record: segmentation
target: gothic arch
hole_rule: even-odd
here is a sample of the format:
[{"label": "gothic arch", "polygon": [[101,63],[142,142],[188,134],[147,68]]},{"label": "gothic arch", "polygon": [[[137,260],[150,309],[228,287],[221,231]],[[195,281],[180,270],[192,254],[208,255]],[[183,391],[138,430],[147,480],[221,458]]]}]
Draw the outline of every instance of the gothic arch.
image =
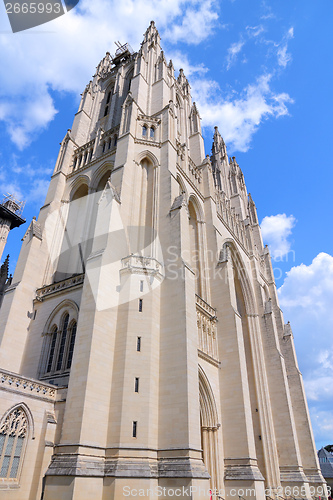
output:
[{"label": "gothic arch", "polygon": [[72,202],[81,198],[83,198],[87,196],[89,191],[88,189],[88,185],[84,183],[82,183],[71,195],[70,199]]},{"label": "gothic arch", "polygon": [[88,176],[83,174],[80,174],[68,187],[67,185],[65,191],[64,196],[64,200],[66,201],[70,201],[74,198],[73,197],[77,191],[81,186],[86,185],[89,189],[90,180]]},{"label": "gothic arch", "polygon": [[114,87],[116,83],[116,79],[113,75],[113,77],[107,79],[104,83],[105,87],[104,86],[105,91],[109,91],[110,89],[114,88]]},{"label": "gothic arch", "polygon": [[114,165],[110,162],[105,162],[95,171],[91,179],[89,188],[90,192],[92,191],[96,191],[99,183],[105,174],[108,172],[111,174],[114,167]]},{"label": "gothic arch", "polygon": [[270,295],[269,290],[267,284],[264,283],[263,288],[264,295],[265,299],[265,301],[268,301],[270,299]]},{"label": "gothic arch", "polygon": [[[230,239],[224,242],[221,253],[220,260],[232,262],[234,270],[234,284],[236,295],[237,305],[241,318],[242,333],[245,358],[245,367],[247,375],[248,385],[253,418],[257,420],[260,424],[263,437],[261,442],[255,439],[255,446],[259,469],[265,477],[267,469],[267,464],[264,453],[264,447],[271,447],[271,442],[268,437],[272,431],[271,423],[269,419],[270,403],[266,390],[267,384],[266,374],[265,357],[261,340],[259,317],[254,293],[249,276],[249,272],[247,269],[234,241]],[[258,413],[254,412],[254,408],[258,409]]]},{"label": "gothic arch", "polygon": [[196,212],[196,215],[198,222],[202,222],[204,219],[204,213],[202,207],[196,194],[192,193],[191,193],[188,200],[188,206],[191,202]]},{"label": "gothic arch", "polygon": [[185,197],[187,201],[188,198],[187,191],[185,183],[181,176],[178,173],[176,179],[179,185],[181,193],[178,194],[185,193]]},{"label": "gothic arch", "polygon": [[11,412],[17,409],[22,408],[25,413],[26,416],[28,421],[28,437],[31,437],[31,439],[35,439],[34,419],[30,409],[24,402],[21,402],[16,404],[6,411],[3,415],[0,420],[0,425],[8,416]]},{"label": "gothic arch", "polygon": [[153,165],[154,168],[159,166],[159,163],[157,158],[152,152],[148,150],[143,150],[145,151],[142,151],[136,156],[135,161],[138,164],[140,164],[143,160],[147,158]]},{"label": "gothic arch", "polygon": [[[70,348],[73,351],[76,332],[76,327],[78,320],[78,315],[79,309],[77,305],[74,301],[66,299],[56,306],[46,322],[42,336],[44,337],[42,346],[39,366],[38,371],[39,376],[53,376],[56,372],[59,374],[69,370],[71,366],[67,366],[67,362]],[[75,324],[75,334],[72,332]],[[59,360],[59,367],[56,365]],[[72,342],[72,335],[73,337],[73,345]],[[63,342],[62,346],[59,345]],[[72,357],[73,352],[71,352]]]},{"label": "gothic arch", "polygon": [[218,432],[220,425],[218,422],[218,414],[214,394],[207,376],[202,367],[199,364],[199,395],[202,445],[203,460],[211,478],[210,481],[212,491],[220,489],[220,462],[219,455]]},{"label": "gothic arch", "polygon": [[134,64],[135,63],[131,64],[127,70],[124,79],[123,94],[123,98],[125,101],[126,97],[130,91],[131,87],[131,83],[132,79],[134,76]]},{"label": "gothic arch", "polygon": [[248,315],[254,315],[256,310],[255,306],[254,291],[253,291],[245,264],[233,239],[229,238],[224,241],[220,255],[220,259],[226,260],[230,257],[235,267],[239,280],[244,300],[246,313]]},{"label": "gothic arch", "polygon": [[212,427],[217,429],[219,426],[218,419],[218,415],[217,408],[214,395],[208,378],[202,367],[199,364],[199,389],[200,411],[202,425],[206,427]]},{"label": "gothic arch", "polygon": [[114,81],[109,81],[107,85],[105,86],[105,90],[103,102],[101,109],[102,117],[104,117],[108,115],[110,111],[110,107],[114,90]]},{"label": "gothic arch", "polygon": [[132,71],[134,75],[134,63],[133,63],[131,64],[130,64],[126,71],[125,78],[126,79],[128,79]]},{"label": "gothic arch", "polygon": [[57,305],[49,316],[44,328],[42,336],[50,332],[55,323],[59,323],[66,311],[72,311],[73,313],[72,318],[78,319],[79,309],[77,305],[73,300],[65,299]]},{"label": "gothic arch", "polygon": [[130,236],[130,248],[134,253],[143,251],[146,257],[154,257],[157,251],[156,240],[156,232],[158,228],[158,207],[159,185],[158,179],[159,177],[159,163],[157,158],[150,150],[144,150],[137,154],[134,160],[134,167],[135,185],[133,182],[133,198],[138,190],[141,196],[135,200],[135,208],[132,213],[132,220],[131,224],[133,229]]},{"label": "gothic arch", "polygon": [[184,108],[182,102],[182,100],[178,92],[176,92],[176,103],[177,117],[176,115],[177,123],[177,134],[179,138],[182,137],[183,120],[184,112]]},{"label": "gothic arch", "polygon": [[203,213],[198,198],[192,193],[189,198],[188,202],[189,224],[190,249],[189,258],[190,265],[195,272],[195,293],[207,301],[207,285],[205,276],[206,268],[205,264],[206,260],[205,253],[205,240],[203,223]]},{"label": "gothic arch", "polygon": [[87,229],[87,225],[86,221],[90,219],[89,204],[89,177],[85,175],[80,175],[65,191],[65,199],[66,201],[59,212],[60,220],[58,242],[62,243],[57,249],[53,279],[54,283],[60,281],[76,274],[81,274],[84,270],[84,259],[82,259],[82,253],[84,256],[84,249]]},{"label": "gothic arch", "polygon": [[17,485],[19,480],[22,468],[27,445],[30,438],[34,438],[34,428],[32,415],[26,404],[22,402],[11,407],[3,416],[0,421],[0,433],[2,445],[0,452],[0,467],[1,471],[0,475],[1,479],[5,485],[8,480],[12,485],[14,480]]}]

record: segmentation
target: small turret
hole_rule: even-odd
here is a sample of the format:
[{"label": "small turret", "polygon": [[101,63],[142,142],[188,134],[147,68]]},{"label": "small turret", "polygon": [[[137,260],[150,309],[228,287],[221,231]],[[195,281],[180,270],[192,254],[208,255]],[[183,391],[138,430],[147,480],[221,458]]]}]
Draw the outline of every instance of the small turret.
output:
[{"label": "small turret", "polygon": [[252,225],[258,224],[258,220],[256,206],[254,202],[250,193],[249,192],[248,199],[248,209],[250,221]]},{"label": "small turret", "polygon": [[217,126],[214,127],[215,130],[213,140],[211,161],[212,165],[215,187],[221,191],[228,193],[225,171],[227,155],[226,150],[226,146]]},{"label": "small turret", "polygon": [[191,128],[190,131],[191,135],[192,135],[199,132],[201,133],[200,116],[200,115],[195,102],[193,102],[193,103],[190,114],[190,124]]},{"label": "small turret", "polygon": [[186,95],[190,94],[190,86],[188,81],[186,77],[182,68],[181,68],[178,76],[177,81],[183,92]]},{"label": "small turret", "polygon": [[111,71],[112,63],[110,52],[106,52],[106,54],[102,60],[100,62],[96,69],[96,72],[94,76],[104,77],[105,76]]},{"label": "small turret", "polygon": [[174,67],[172,59],[171,58],[168,65],[168,69],[171,74],[172,77],[174,77]]},{"label": "small turret", "polygon": [[160,36],[156,27],[154,21],[151,21],[149,26],[146,31],[144,35],[144,39],[142,43],[142,48],[146,47],[148,49],[153,47],[157,45],[160,46]]}]

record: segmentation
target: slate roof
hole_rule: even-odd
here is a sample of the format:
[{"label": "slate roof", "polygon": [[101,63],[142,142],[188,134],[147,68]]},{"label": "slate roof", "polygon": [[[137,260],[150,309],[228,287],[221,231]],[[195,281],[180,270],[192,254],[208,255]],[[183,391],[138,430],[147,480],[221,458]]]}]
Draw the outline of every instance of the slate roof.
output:
[{"label": "slate roof", "polygon": [[326,478],[333,478],[333,453],[329,452],[324,448],[322,448],[318,451],[318,455],[321,471],[325,479]]}]

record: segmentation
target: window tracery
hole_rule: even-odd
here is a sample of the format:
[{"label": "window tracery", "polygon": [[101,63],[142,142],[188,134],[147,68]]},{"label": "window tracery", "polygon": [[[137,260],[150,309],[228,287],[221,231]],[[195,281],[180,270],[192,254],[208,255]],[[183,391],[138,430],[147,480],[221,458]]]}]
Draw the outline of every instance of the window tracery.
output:
[{"label": "window tracery", "polygon": [[23,409],[19,407],[10,412],[0,425],[0,478],[11,480],[17,479],[22,462],[28,430],[28,422],[27,417]]}]

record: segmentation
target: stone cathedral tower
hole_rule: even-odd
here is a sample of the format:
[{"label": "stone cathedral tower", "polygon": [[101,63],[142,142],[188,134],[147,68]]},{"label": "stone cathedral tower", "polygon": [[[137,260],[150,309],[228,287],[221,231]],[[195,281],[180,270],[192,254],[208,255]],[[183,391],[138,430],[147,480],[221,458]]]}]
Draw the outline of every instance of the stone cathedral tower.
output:
[{"label": "stone cathedral tower", "polygon": [[277,296],[268,249],[263,247],[255,204],[247,192],[243,174],[234,157],[229,161],[225,143],[216,127],[211,158],[205,155],[198,108],[191,100],[189,84],[182,70],[176,78],[172,63],[166,61],[154,22],[150,23],[139,51],[135,54],[128,45],[119,47],[114,58],[107,53],[84,92],[73,125],[63,140],[44,206],[27,230],[13,280],[5,294],[0,317],[1,350],[0,451],[0,492],[2,500],[116,500],[138,496],[156,500],[165,487],[165,498],[209,499],[209,490],[220,490],[221,497],[265,498],[265,488],[271,488],[270,496],[302,496],[278,488],[297,487],[308,500],[323,486],[300,373],[297,364],[290,325],[284,323]]}]

